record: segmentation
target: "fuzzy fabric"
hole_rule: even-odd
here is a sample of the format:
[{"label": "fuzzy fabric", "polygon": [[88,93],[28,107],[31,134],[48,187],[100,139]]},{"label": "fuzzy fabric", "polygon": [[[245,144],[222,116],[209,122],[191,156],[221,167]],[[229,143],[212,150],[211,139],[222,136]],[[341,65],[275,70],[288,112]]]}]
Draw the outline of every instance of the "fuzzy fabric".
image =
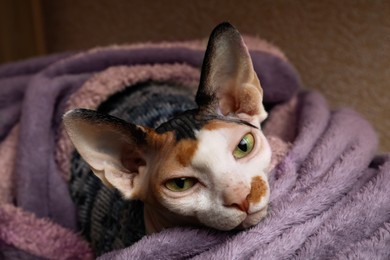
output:
[{"label": "fuzzy fabric", "polygon": [[[0,165],[2,169],[0,176],[1,187],[0,202],[1,221],[0,226],[0,256],[8,258],[80,258],[87,259],[93,256],[91,249],[77,233],[77,208],[70,196],[68,184],[70,173],[70,156],[72,148],[67,141],[61,126],[62,114],[73,105],[84,105],[88,107],[96,107],[108,97],[130,85],[150,80],[177,82],[195,88],[199,77],[199,70],[204,53],[205,41],[195,41],[180,43],[142,44],[101,48],[75,54],[69,53],[59,54],[0,66]],[[248,45],[253,56],[256,70],[262,73],[261,80],[266,93],[265,102],[270,106],[286,101],[292,97],[299,87],[299,78],[282,52],[277,48],[262,40],[248,37]],[[93,84],[95,78],[105,78],[100,87]],[[31,239],[39,235],[40,240]]]},{"label": "fuzzy fabric", "polygon": [[13,178],[13,169],[15,161],[16,155],[16,150],[19,130],[18,132],[18,126],[15,126],[9,133],[7,137],[3,141],[0,145],[0,169],[2,169],[2,173],[0,179],[0,204],[7,203],[12,203],[14,191],[15,181]]},{"label": "fuzzy fabric", "polygon": [[76,234],[49,221],[37,218],[31,213],[25,212],[13,205],[3,204],[0,209],[0,241],[7,244],[24,251],[33,255],[51,259],[92,259],[93,255],[87,243],[80,240]]}]

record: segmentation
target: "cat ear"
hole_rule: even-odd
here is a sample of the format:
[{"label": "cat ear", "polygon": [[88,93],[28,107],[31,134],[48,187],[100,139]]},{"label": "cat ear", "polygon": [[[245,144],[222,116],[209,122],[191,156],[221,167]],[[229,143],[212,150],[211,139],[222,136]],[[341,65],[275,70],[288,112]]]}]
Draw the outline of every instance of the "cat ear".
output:
[{"label": "cat ear", "polygon": [[140,176],[140,168],[146,164],[145,151],[147,145],[145,128],[131,124],[112,116],[101,114],[95,111],[83,109],[76,109],[68,112],[64,115],[63,120],[65,128],[71,140],[82,157],[89,165],[94,173],[101,179],[103,183],[110,187],[114,187],[121,191],[127,198],[137,198],[136,191],[138,188],[140,181],[144,176]]},{"label": "cat ear", "polygon": [[196,101],[200,109],[208,112],[221,114],[225,116],[230,115],[240,117],[243,119],[250,119],[257,118],[260,124],[267,116],[262,103],[263,93],[259,80],[254,70],[251,58],[242,38],[239,33],[233,26],[228,23],[223,23],[216,27],[211,34],[208,44],[203,63],[199,88],[196,97]]}]

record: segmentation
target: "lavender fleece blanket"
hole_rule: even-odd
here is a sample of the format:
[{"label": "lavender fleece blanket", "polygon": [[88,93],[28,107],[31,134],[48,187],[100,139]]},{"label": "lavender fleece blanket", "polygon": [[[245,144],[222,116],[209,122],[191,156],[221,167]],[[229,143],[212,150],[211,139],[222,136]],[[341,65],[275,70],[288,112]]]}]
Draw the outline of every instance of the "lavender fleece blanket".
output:
[{"label": "lavender fleece blanket", "polygon": [[[298,75],[280,50],[262,40],[245,38],[264,90],[264,100],[271,116],[263,127],[269,139],[276,138],[288,148],[271,173],[271,208],[268,217],[254,228],[239,232],[221,232],[204,229],[182,228],[169,229],[157,234],[145,237],[133,245],[104,254],[101,259],[270,259],[389,259],[390,253],[390,155],[376,156],[377,138],[370,124],[353,111],[346,109],[331,111],[323,97],[316,92],[298,91],[300,84]],[[75,107],[95,108],[111,95],[135,84],[148,81],[177,82],[196,88],[204,47],[203,42],[188,42],[106,47],[76,54],[70,53],[51,56],[0,66],[0,257],[27,259],[92,259],[95,254],[93,246],[78,234],[76,208],[70,197],[68,186],[72,147],[61,126],[61,116],[68,109]]]}]

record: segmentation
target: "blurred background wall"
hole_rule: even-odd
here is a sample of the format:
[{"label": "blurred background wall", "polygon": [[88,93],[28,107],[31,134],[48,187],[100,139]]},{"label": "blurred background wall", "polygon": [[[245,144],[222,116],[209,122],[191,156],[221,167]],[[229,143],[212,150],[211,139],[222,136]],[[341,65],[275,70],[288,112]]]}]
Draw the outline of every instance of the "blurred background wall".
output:
[{"label": "blurred background wall", "polygon": [[326,96],[333,107],[350,106],[365,116],[374,126],[380,134],[381,151],[390,151],[390,0],[329,0],[325,1],[301,0],[234,0],[194,1],[172,0],[155,1],[133,0],[0,0],[0,63],[34,56],[70,50],[81,50],[104,45],[150,41],[177,40],[184,40],[207,37],[215,25],[222,21],[230,21],[243,33],[259,36],[280,47],[296,67],[306,88],[318,90]]}]

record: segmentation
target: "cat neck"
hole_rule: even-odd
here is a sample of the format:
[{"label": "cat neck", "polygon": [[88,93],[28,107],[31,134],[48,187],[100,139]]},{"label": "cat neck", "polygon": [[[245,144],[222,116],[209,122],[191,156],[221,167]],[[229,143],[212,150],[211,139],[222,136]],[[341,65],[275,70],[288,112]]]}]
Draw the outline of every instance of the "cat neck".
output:
[{"label": "cat neck", "polygon": [[144,218],[145,228],[146,234],[150,234],[159,232],[166,228],[173,226],[173,222],[172,224],[167,217],[162,214],[161,214],[156,210],[152,210],[149,206],[145,205],[144,208]]},{"label": "cat neck", "polygon": [[200,226],[200,222],[192,217],[188,217],[184,218],[180,216],[174,214],[170,214],[165,211],[161,212],[154,207],[148,204],[144,204],[144,222],[146,234],[150,235],[151,234],[156,233],[168,228],[182,226],[186,226],[190,225],[195,226]]}]

